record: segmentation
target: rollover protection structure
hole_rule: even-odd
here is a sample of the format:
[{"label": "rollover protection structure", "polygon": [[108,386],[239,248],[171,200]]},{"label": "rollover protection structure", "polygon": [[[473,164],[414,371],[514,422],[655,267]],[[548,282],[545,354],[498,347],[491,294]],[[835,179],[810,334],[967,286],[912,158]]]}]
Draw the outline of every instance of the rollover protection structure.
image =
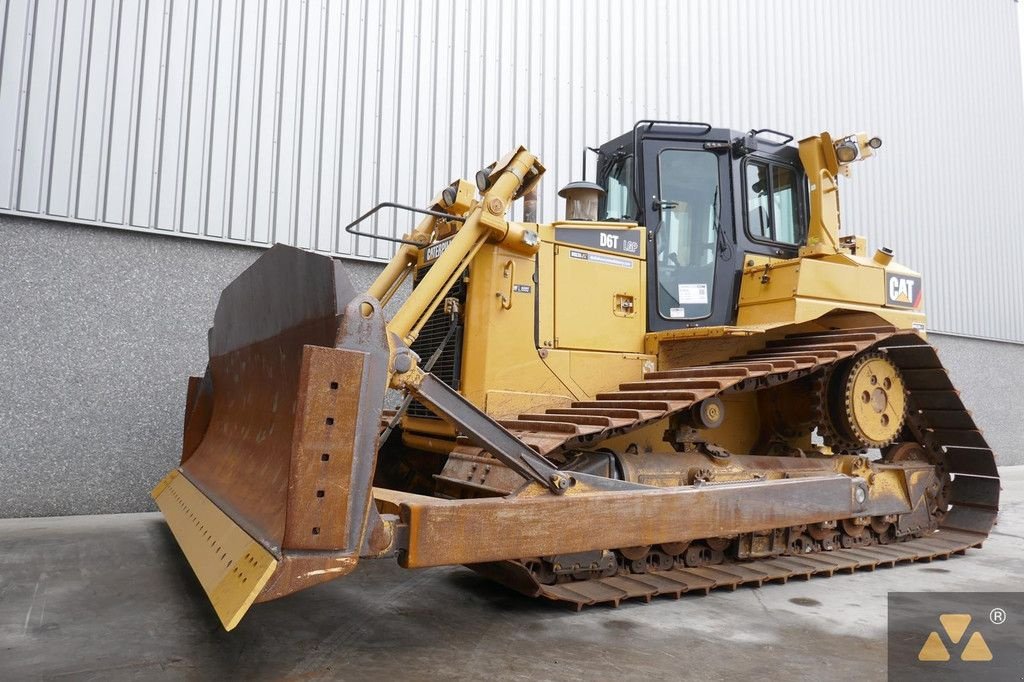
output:
[{"label": "rollover protection structure", "polygon": [[[886,248],[869,255],[864,237],[840,235],[837,179],[882,144],[862,133],[836,139],[825,133],[799,141],[767,129],[744,134],[706,124],[641,121],[633,130],[599,147],[598,182],[567,186],[567,219],[547,224],[506,220],[512,201],[530,197],[545,168],[523,147],[440,192],[367,293],[354,292],[339,260],[277,244],[223,291],[210,333],[206,375],[189,379],[181,462],[152,493],[226,629],[233,628],[254,602],[271,600],[349,573],[361,558],[394,557],[406,568],[464,564],[525,594],[583,605],[767,582],[956,554],[981,545],[997,516],[999,485],[994,457],[925,336],[921,276],[897,263]],[[389,321],[381,311],[411,276],[412,291]],[[402,403],[385,410],[389,388],[402,393]]]}]

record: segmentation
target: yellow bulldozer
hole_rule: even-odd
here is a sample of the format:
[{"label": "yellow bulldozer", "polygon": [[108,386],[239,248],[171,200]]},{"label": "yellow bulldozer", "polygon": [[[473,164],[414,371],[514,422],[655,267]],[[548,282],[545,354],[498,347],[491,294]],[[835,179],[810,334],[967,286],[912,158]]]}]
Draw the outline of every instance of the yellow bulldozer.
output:
[{"label": "yellow bulldozer", "polygon": [[[582,606],[764,583],[959,554],[982,544],[997,517],[999,485],[994,456],[925,337],[921,276],[856,235],[841,236],[837,180],[882,145],[869,135],[793,137],[765,128],[744,133],[693,122],[641,121],[629,132],[596,148],[597,182],[575,182],[564,188],[566,219],[542,224],[533,216],[542,163],[524,147],[443,189],[426,209],[383,203],[344,229],[365,239],[361,224],[383,208],[406,208],[422,215],[367,293],[354,292],[340,260],[281,245],[272,247],[222,292],[210,332],[206,375],[189,378],[181,460],[152,493],[225,628],[232,629],[251,606],[346,575],[363,559],[392,557],[407,568],[463,564],[524,594]],[[411,278],[411,292],[388,320],[382,311]],[[522,223],[506,218],[518,199],[525,201]]]}]

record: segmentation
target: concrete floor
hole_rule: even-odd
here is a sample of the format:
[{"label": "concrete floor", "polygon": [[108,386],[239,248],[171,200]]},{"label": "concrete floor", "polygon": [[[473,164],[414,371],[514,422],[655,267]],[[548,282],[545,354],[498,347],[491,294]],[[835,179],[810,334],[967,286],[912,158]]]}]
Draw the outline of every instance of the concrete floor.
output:
[{"label": "concrete floor", "polygon": [[366,562],[347,578],[253,609],[234,632],[224,633],[159,514],[145,514],[0,520],[0,679],[209,679],[365,679],[369,678],[490,679],[729,679],[761,677],[770,669],[776,678],[884,680],[886,672],[886,595],[888,591],[1019,591],[1024,581],[1024,467],[1004,468],[1003,510],[998,527],[983,549],[950,560],[737,591],[591,609],[578,614],[558,605],[523,598],[460,567],[405,572],[390,561]]}]

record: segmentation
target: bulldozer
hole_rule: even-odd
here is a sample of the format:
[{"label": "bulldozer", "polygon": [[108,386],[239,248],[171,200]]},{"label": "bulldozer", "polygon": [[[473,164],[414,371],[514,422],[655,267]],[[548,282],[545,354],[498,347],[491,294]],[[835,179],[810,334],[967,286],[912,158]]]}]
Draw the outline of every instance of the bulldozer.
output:
[{"label": "bulldozer", "polygon": [[[234,628],[253,605],[342,577],[364,560],[391,558],[407,569],[461,564],[526,595],[583,607],[784,581],[957,555],[982,545],[998,515],[999,482],[994,456],[926,337],[922,277],[861,236],[841,234],[838,181],[882,146],[877,136],[820,134],[800,140],[769,128],[741,132],[697,122],[647,120],[596,148],[596,182],[577,181],[563,188],[565,219],[549,223],[536,222],[536,189],[545,169],[535,154],[520,146],[474,175],[446,185],[426,208],[382,203],[344,228],[357,239],[395,240],[395,254],[366,292],[354,291],[340,259],[283,245],[272,246],[222,292],[208,337],[209,360],[205,375],[189,378],[180,462],[151,493],[226,630]],[[404,235],[394,238],[360,227],[386,207],[423,216]],[[523,200],[522,222],[508,219],[514,202]]]}]

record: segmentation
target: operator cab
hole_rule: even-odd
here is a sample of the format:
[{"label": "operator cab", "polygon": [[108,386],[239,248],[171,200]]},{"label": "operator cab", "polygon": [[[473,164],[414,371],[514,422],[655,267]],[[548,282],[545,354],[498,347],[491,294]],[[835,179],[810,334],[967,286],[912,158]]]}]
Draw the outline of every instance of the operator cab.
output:
[{"label": "operator cab", "polygon": [[807,235],[807,183],[792,136],[769,130],[756,130],[745,133],[689,122],[639,121],[633,130],[601,146],[598,151],[598,182],[606,191],[599,204],[599,220],[637,222],[648,229],[648,331],[657,331],[700,326],[732,325],[736,320],[736,306],[745,254],[757,254],[779,258],[795,258]]}]

